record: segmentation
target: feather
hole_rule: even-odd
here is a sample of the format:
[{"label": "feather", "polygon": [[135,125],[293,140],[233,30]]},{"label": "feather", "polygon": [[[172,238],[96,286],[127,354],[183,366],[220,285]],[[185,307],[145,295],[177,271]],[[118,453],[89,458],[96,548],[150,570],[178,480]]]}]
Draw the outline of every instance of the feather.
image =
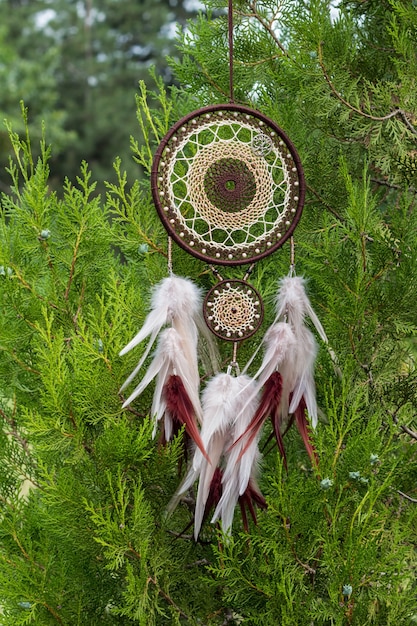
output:
[{"label": "feather", "polygon": [[258,448],[258,437],[254,436],[251,442],[243,448],[245,441],[241,438],[249,425],[252,416],[256,410],[257,406],[256,383],[247,376],[242,375],[235,378],[235,414],[230,435],[231,446],[225,450],[224,455],[225,467],[222,480],[222,495],[213,515],[211,522],[221,519],[224,532],[229,532],[233,521],[234,512],[240,496],[244,494],[252,477],[256,471],[260,455]]},{"label": "feather", "polygon": [[234,408],[235,395],[234,390],[234,378],[228,374],[220,373],[213,377],[208,383],[202,395],[202,410],[203,416],[201,432],[201,437],[204,448],[207,452],[210,462],[205,459],[200,450],[196,449],[192,464],[185,478],[168,506],[168,511],[172,512],[183,494],[199,479],[194,518],[194,535],[197,540],[202,523],[205,518],[210,491],[213,481],[217,475],[216,470],[224,450],[230,441],[230,428],[232,421],[236,414]]},{"label": "feather", "polygon": [[[184,342],[175,328],[167,328],[162,331],[154,357],[143,378],[122,406],[127,406],[146,389],[155,377],[156,381],[151,410],[154,421],[154,437],[158,423],[165,415],[165,437],[168,441],[172,435],[172,422],[173,416],[181,420],[180,415],[185,419],[185,415],[192,415],[201,422],[202,416],[198,387],[196,387],[193,367],[183,349]],[[177,399],[175,405],[174,390],[180,390],[183,395],[183,400]],[[201,444],[193,431],[196,443]],[[189,434],[191,435],[191,425],[188,425]],[[167,399],[171,401],[169,408]],[[185,413],[181,413],[183,409]]]},{"label": "feather", "polygon": [[201,308],[201,294],[199,289],[189,280],[173,275],[164,279],[154,288],[151,301],[151,311],[147,316],[142,327],[135,337],[120,351],[121,357],[149,336],[151,337],[150,345],[152,345],[160,331],[164,325],[171,324],[179,330]]},{"label": "feather", "polygon": [[306,316],[310,318],[323,342],[327,343],[328,339],[321,323],[313,309],[305,290],[305,278],[297,276],[287,276],[281,279],[277,298],[276,317],[276,321],[286,319],[290,324],[295,333],[303,326]]},{"label": "feather", "polygon": [[305,290],[305,279],[297,276],[287,276],[281,280],[277,300],[277,311],[276,320],[285,319],[292,329],[296,340],[296,348],[282,365],[281,370],[284,382],[281,409],[281,419],[283,423],[287,417],[288,413],[294,413],[303,398],[314,429],[317,424],[317,416],[318,412],[316,400],[314,377],[314,366],[317,353],[317,343],[313,334],[305,324],[306,317],[310,317],[319,335],[324,342],[328,342],[325,332],[319,320],[312,307]]},{"label": "feather", "polygon": [[[256,409],[257,399],[254,389],[255,383],[245,375],[234,377],[229,374],[219,373],[209,381],[202,395],[202,403],[203,419],[201,431],[201,439],[211,462],[207,462],[200,450],[196,449],[191,467],[168,507],[169,512],[173,511],[180,498],[193,484],[197,479],[199,480],[195,508],[194,533],[196,540],[211,507],[216,507],[215,515],[222,518],[223,527],[227,530],[232,523],[234,511],[241,492],[245,492],[259,456],[256,439],[243,455],[239,446],[230,453],[233,442],[247,429],[250,418]],[[249,409],[238,421],[237,416],[241,416],[244,404]],[[219,476],[221,477],[221,490],[218,484]],[[248,404],[248,397],[252,398]]]},{"label": "feather", "polygon": [[251,444],[255,437],[259,437],[261,428],[269,416],[272,420],[274,432],[280,452],[284,461],[285,467],[287,467],[286,461],[286,457],[280,430],[280,406],[282,394],[282,375],[278,372],[273,372],[265,383],[258,407],[252,419],[243,434],[235,441],[234,446],[244,439],[241,449],[240,455],[244,454],[247,449]]},{"label": "feather", "polygon": [[190,280],[179,277],[173,275],[161,281],[154,289],[151,301],[151,310],[147,316],[141,329],[131,341],[121,350],[120,355],[124,355],[144,340],[149,337],[149,342],[138,364],[122,385],[121,392],[129,385],[136,376],[143,365],[163,327],[169,325],[176,330],[182,341],[182,352],[189,363],[188,370],[189,381],[192,386],[198,388],[199,382],[199,376],[197,360],[198,327],[203,328],[201,309],[201,292]]},{"label": "feather", "polygon": [[164,386],[163,394],[166,408],[165,414],[175,426],[185,426],[185,431],[192,440],[198,447],[201,453],[208,462],[209,460],[199,433],[195,416],[195,410],[182,381],[179,375],[171,374]]},{"label": "feather", "polygon": [[236,414],[236,401],[238,390],[237,379],[228,374],[220,373],[210,380],[203,393],[202,398],[203,421],[201,435],[211,462],[210,466],[205,463],[200,454],[196,452],[192,466],[199,476],[199,481],[195,511],[194,533],[197,539],[203,520],[211,485],[215,471],[227,446],[231,443],[231,427]]},{"label": "feather", "polygon": [[[259,395],[259,391],[269,380],[269,392],[271,392],[271,380],[275,380],[274,373],[278,371],[285,363],[290,363],[289,354],[293,351],[296,346],[296,338],[289,324],[285,322],[279,322],[272,325],[265,334],[263,341],[265,348],[263,360],[259,368],[252,379],[257,381],[257,386],[253,386],[252,396],[247,399],[247,402],[252,401],[253,397]],[[264,421],[259,417],[259,429]],[[242,412],[246,410],[246,406],[242,406]],[[246,366],[244,371],[249,367]]]},{"label": "feather", "polygon": [[303,397],[301,399],[293,414],[293,419],[295,419],[295,423],[298,430],[303,440],[304,445],[309,456],[313,464],[318,465],[318,457],[314,447],[310,439],[310,436],[308,430],[308,424],[306,416],[306,404]]},{"label": "feather", "polygon": [[[212,479],[210,483],[210,487],[207,499],[205,504],[204,511],[201,522],[199,524],[199,529],[202,525],[208,518],[211,510],[215,509],[222,496],[222,485],[223,473],[221,467],[216,467]],[[196,540],[198,536],[198,531],[196,535]]]},{"label": "feather", "polygon": [[296,343],[296,338],[290,325],[285,322],[279,322],[272,325],[266,332],[263,340],[265,347],[263,360],[258,370],[252,378],[257,379],[261,387],[279,367],[287,355],[289,350],[293,349]]},{"label": "feather", "polygon": [[247,520],[246,507],[247,507],[252,517],[254,523],[257,524],[257,520],[254,503],[262,509],[266,509],[267,505],[266,501],[259,489],[259,488],[255,480],[252,477],[244,493],[239,498],[239,502],[244,528],[247,533],[249,531],[248,518]]},{"label": "feather", "polygon": [[[272,325],[265,334],[264,338],[265,350],[263,360],[253,379],[258,381],[258,385],[253,387],[252,395],[248,398],[247,403],[259,394],[259,389],[263,388],[259,405],[245,431],[233,445],[237,445],[241,438],[246,437],[241,453],[244,453],[255,437],[259,437],[261,429],[268,416],[271,416],[275,435],[279,449],[286,465],[286,456],[280,431],[281,421],[281,412],[280,405],[282,396],[283,384],[282,376],[278,371],[285,363],[289,364],[296,345],[296,339],[290,325],[285,322],[279,322]],[[246,411],[247,407],[243,405],[242,412]],[[289,398],[290,389],[286,389]]]},{"label": "feather", "polygon": [[[291,368],[291,377],[287,373],[289,383],[288,388],[289,393],[292,394],[292,398],[288,408],[288,413],[293,413],[299,404],[302,398],[304,398],[312,423],[314,429],[317,424],[317,408],[314,377],[314,368],[317,351],[317,344],[313,334],[306,326],[299,330],[299,338],[294,356],[294,362]],[[288,406],[288,401],[285,405]]]}]

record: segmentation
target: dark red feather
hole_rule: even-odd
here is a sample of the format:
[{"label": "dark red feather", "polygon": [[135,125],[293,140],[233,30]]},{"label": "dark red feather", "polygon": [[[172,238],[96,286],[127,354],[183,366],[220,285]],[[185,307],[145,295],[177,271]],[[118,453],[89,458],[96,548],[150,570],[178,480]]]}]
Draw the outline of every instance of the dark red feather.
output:
[{"label": "dark red feather", "polygon": [[198,429],[194,408],[183,383],[180,377],[176,375],[172,375],[168,378],[163,391],[167,408],[167,413],[171,416],[175,428],[178,424],[185,425],[185,431],[198,447],[206,459],[210,462]]},{"label": "dark red feather", "polygon": [[239,498],[239,503],[241,511],[243,524],[245,530],[247,533],[249,529],[246,508],[247,507],[252,517],[254,523],[257,524],[256,514],[254,505],[256,504],[259,508],[263,509],[267,509],[267,504],[265,499],[259,490],[252,481],[249,481],[248,485],[244,493]]},{"label": "dark red feather", "polygon": [[210,486],[208,497],[206,503],[203,518],[203,523],[207,518],[211,510],[216,508],[221,498],[223,489],[222,488],[222,482],[223,474],[221,469],[217,467],[214,473],[211,481]]},{"label": "dark red feather", "polygon": [[311,462],[317,466],[318,464],[318,457],[315,449],[311,441],[308,428],[308,424],[306,416],[306,404],[303,396],[298,406],[294,413],[295,422],[298,430],[302,438],[307,452],[310,458]]},{"label": "dark red feather", "polygon": [[259,405],[257,410],[249,425],[245,431],[237,440],[234,445],[243,437],[248,437],[247,442],[242,451],[239,458],[242,456],[257,435],[267,418],[270,416],[272,421],[274,432],[280,452],[283,458],[285,466],[287,467],[286,458],[283,442],[280,430],[280,413],[279,409],[282,395],[282,375],[278,372],[274,372],[265,382]]},{"label": "dark red feather", "polygon": [[[249,529],[246,508],[248,509],[255,524],[257,524],[255,505],[262,509],[267,509],[267,504],[265,499],[254,482],[250,480],[246,489],[242,496],[239,496],[239,503],[241,511],[243,524],[245,530],[247,533]],[[223,474],[221,468],[216,468],[215,472],[211,481],[209,493],[205,508],[203,519],[203,524],[207,519],[211,510],[215,509],[221,498],[222,494],[222,478]]]}]

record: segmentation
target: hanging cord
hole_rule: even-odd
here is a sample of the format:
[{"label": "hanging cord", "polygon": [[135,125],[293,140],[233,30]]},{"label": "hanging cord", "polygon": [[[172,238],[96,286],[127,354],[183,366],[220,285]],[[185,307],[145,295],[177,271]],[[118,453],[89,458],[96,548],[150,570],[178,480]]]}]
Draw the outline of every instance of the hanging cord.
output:
[{"label": "hanging cord", "polygon": [[227,369],[227,374],[229,374],[229,376],[234,368],[237,377],[240,375],[240,369],[239,365],[237,361],[237,356],[238,342],[234,342],[233,345],[233,353],[232,360],[229,365]]},{"label": "hanging cord", "polygon": [[210,266],[210,268],[212,272],[216,278],[219,282],[223,280],[223,278],[219,271],[214,266]]},{"label": "hanging cord", "polygon": [[295,237],[291,236],[290,241],[290,270],[289,274],[291,277],[295,275],[295,243],[294,238]]},{"label": "hanging cord", "polygon": [[249,277],[253,271],[255,266],[255,263],[252,263],[246,272],[243,279],[245,281],[247,281]]},{"label": "hanging cord", "polygon": [[228,5],[228,31],[229,53],[229,93],[230,103],[234,103],[234,96],[233,73],[233,4],[232,0],[229,0]]},{"label": "hanging cord", "polygon": [[172,239],[169,235],[168,238],[168,249],[167,253],[168,261],[168,271],[170,276],[172,276],[173,272],[172,255]]}]

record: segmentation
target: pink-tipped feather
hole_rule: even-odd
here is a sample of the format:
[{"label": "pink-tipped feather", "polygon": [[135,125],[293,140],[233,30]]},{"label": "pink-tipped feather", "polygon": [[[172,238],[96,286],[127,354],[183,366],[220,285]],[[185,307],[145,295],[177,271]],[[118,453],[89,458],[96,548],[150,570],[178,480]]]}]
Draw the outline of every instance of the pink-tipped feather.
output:
[{"label": "pink-tipped feather", "polygon": [[127,406],[144,391],[147,386],[156,378],[156,381],[151,411],[155,424],[154,431],[155,435],[158,422],[165,416],[165,435],[167,440],[172,436],[172,420],[167,409],[167,402],[165,390],[169,378],[174,375],[179,377],[193,409],[193,413],[199,422],[202,418],[202,414],[199,396],[198,381],[196,386],[194,371],[195,365],[189,360],[184,350],[184,341],[174,328],[167,328],[161,333],[154,357],[143,378],[122,406]]},{"label": "pink-tipped feather", "polygon": [[278,370],[280,366],[288,354],[295,346],[296,342],[296,338],[290,325],[285,322],[279,322],[272,325],[266,332],[263,340],[265,347],[264,356],[261,364],[258,370],[255,374],[253,378],[257,380],[260,386],[263,386],[273,373]]},{"label": "pink-tipped feather", "polygon": [[240,456],[244,454],[255,438],[259,438],[261,429],[266,420],[271,416],[274,432],[280,452],[284,461],[286,467],[286,457],[280,430],[280,407],[282,392],[282,375],[278,372],[273,372],[265,383],[260,399],[259,404],[249,424],[243,433],[234,443],[234,446],[241,442],[241,449]]},{"label": "pink-tipped feather", "polygon": [[[228,374],[222,373],[217,375],[208,382],[202,397],[203,421],[201,431],[201,439],[210,459],[210,464],[198,448],[195,452],[193,462],[182,484],[168,507],[169,513],[174,509],[182,495],[199,479],[195,509],[194,532],[196,540],[211,505],[216,506],[213,520],[221,517],[223,529],[227,531],[232,523],[235,507],[241,494],[245,493],[252,476],[254,476],[259,454],[256,438],[242,455],[240,446],[231,451],[232,444],[246,429],[257,405],[257,399],[254,382],[246,376],[234,377]],[[216,482],[221,475],[221,490],[216,487],[217,501],[211,497]],[[247,409],[242,418],[242,409],[245,405]]]}]

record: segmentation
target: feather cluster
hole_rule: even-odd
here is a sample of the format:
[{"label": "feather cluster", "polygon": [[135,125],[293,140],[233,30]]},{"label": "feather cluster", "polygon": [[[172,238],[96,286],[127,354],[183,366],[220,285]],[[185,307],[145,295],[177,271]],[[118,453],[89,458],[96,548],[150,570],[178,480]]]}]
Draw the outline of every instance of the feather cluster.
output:
[{"label": "feather cluster", "polygon": [[245,373],[254,360],[252,357],[242,374],[219,373],[209,380],[200,399],[197,348],[199,336],[204,335],[213,367],[216,372],[216,351],[201,312],[201,293],[190,280],[172,276],[162,281],[153,292],[151,310],[139,332],[120,353],[124,354],[146,339],[148,343],[138,364],[121,389],[126,388],[139,372],[155,343],[157,344],[152,360],[142,378],[122,406],[128,406],[155,379],[155,386],[152,407],[155,434],[159,423],[163,423],[164,438],[167,442],[182,426],[188,438],[194,442],[194,453],[187,474],[167,509],[172,512],[183,495],[198,481],[194,521],[194,533],[196,540],[205,520],[221,521],[224,533],[230,532],[236,507],[240,505],[244,527],[248,526],[247,510],[256,524],[255,506],[266,508],[266,502],[257,485],[257,478],[260,455],[258,444],[264,422],[271,418],[274,439],[287,466],[283,437],[293,422],[297,426],[311,460],[317,464],[316,453],[311,442],[309,428],[317,425],[317,409],[314,376],[317,342],[306,322],[310,319],[322,340],[327,343],[325,332],[308,299],[303,278],[291,275],[280,281],[276,304],[276,317],[263,339],[264,352],[262,362],[252,378]]},{"label": "feather cluster", "polygon": [[[138,364],[122,386],[121,392],[131,383],[143,366],[156,341],[157,345],[153,358],[142,379],[125,401],[123,407],[130,405],[146,388],[155,378],[156,382],[151,411],[154,421],[154,436],[161,419],[164,423],[164,437],[167,442],[184,424],[186,434],[198,447],[203,455],[206,455],[199,433],[197,423],[201,422],[202,416],[199,394],[199,378],[197,348],[199,333],[204,334],[207,344],[212,341],[201,312],[201,292],[190,280],[172,275],[158,284],[154,290],[151,301],[151,309],[141,329],[120,353],[122,356],[148,338],[148,344]],[[211,348],[211,354],[215,355],[215,349]]]},{"label": "feather cluster", "polygon": [[195,538],[198,537],[202,524],[209,515],[212,508],[214,510],[211,521],[221,520],[224,532],[229,532],[232,525],[235,508],[239,501],[246,521],[246,505],[256,522],[254,504],[265,508],[266,503],[257,485],[256,477],[259,458],[258,441],[256,437],[243,449],[242,435],[248,426],[250,419],[256,408],[258,402],[254,381],[243,375],[235,377],[221,372],[209,381],[202,395],[202,406],[203,418],[201,430],[201,438],[209,459],[205,458],[200,449],[196,449],[191,467],[169,508],[172,511],[183,494],[198,480],[198,487],[195,510],[194,529]]},{"label": "feather cluster", "polygon": [[310,440],[308,429],[307,413],[313,430],[317,424],[317,408],[314,377],[314,367],[317,351],[317,343],[313,334],[306,324],[306,318],[309,317],[322,340],[327,343],[327,338],[323,328],[311,305],[305,290],[305,282],[302,277],[288,276],[281,280],[277,297],[275,321],[265,334],[264,341],[264,355],[261,365],[254,376],[261,394],[259,405],[242,437],[246,442],[243,449],[250,444],[253,439],[258,436],[265,421],[270,417],[272,421],[273,431],[277,444],[286,466],[286,457],[282,437],[294,421],[301,435],[307,451],[311,459],[317,462],[315,452]]}]

